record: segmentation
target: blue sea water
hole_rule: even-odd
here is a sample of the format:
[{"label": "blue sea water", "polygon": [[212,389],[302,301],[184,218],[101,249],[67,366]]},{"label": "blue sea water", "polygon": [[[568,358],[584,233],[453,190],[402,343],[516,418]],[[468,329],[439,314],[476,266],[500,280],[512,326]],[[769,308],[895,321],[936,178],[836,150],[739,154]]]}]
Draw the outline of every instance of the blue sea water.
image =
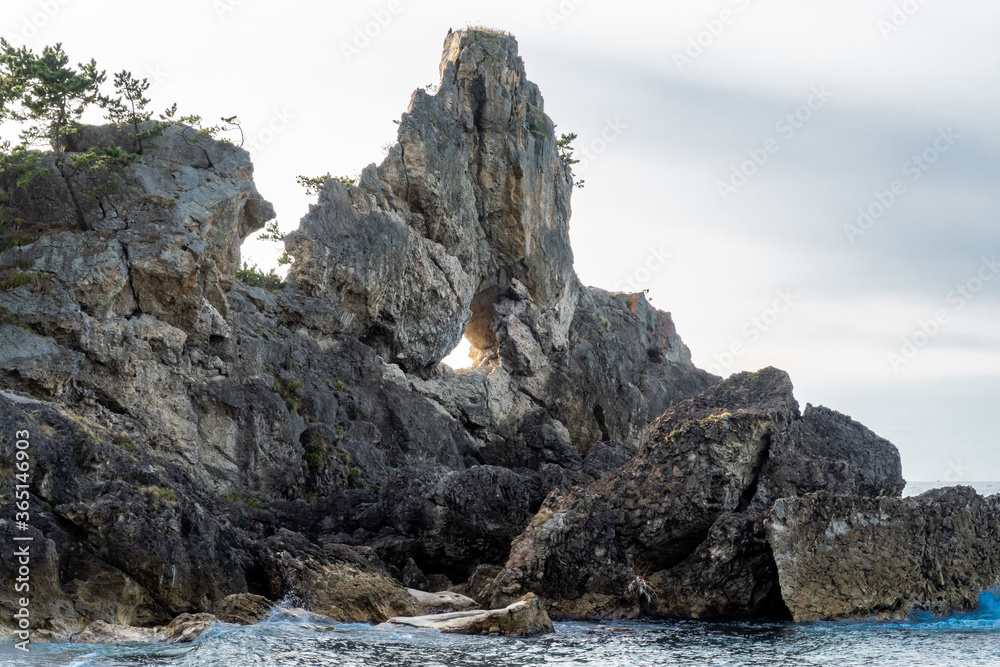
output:
[{"label": "blue sea water", "polygon": [[556,623],[556,634],[532,639],[519,639],[442,635],[432,631],[393,631],[365,625],[322,626],[292,621],[271,622],[249,627],[218,626],[193,644],[177,646],[145,645],[126,646],[38,645],[26,656],[5,645],[0,653],[0,664],[36,665],[42,667],[174,666],[207,667],[291,666],[382,667],[496,667],[542,665],[633,666],[758,666],[765,667],[856,666],[1000,666],[1000,597],[984,593],[978,612],[944,618],[916,617],[900,623],[848,622],[829,623],[650,621],[601,624],[587,623]]},{"label": "blue sea water", "polygon": [[[815,666],[1000,667],[1000,596],[983,592],[977,612],[941,618],[919,613],[902,622],[825,622],[797,624],[773,621],[642,621],[607,623],[556,623],[556,634],[530,639],[444,635],[430,631],[353,624],[325,625],[278,619],[251,627],[216,626],[195,643],[184,645],[87,645],[65,644],[33,645],[29,654],[15,650],[12,644],[0,644],[0,665],[27,665],[46,667],[180,666],[185,667],[321,667],[512,667],[542,665],[574,665],[598,667],[655,666],[811,667]],[[1000,493],[1000,483],[969,483],[985,494]],[[907,487],[905,495],[913,495],[943,483],[918,483]]]}]

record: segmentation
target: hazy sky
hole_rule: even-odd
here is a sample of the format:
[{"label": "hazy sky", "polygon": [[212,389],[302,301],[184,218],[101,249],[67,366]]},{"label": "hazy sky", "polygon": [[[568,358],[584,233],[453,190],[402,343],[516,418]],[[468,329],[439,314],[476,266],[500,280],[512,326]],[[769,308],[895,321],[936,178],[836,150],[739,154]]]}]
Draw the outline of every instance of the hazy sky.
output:
[{"label": "hazy sky", "polygon": [[[353,175],[382,158],[414,88],[437,82],[442,42],[448,29],[481,23],[515,33],[530,77],[541,89],[559,132],[577,132],[590,157],[577,167],[587,186],[576,192],[571,232],[578,272],[586,284],[613,289],[648,289],[654,305],[671,312],[697,363],[720,374],[774,365],[790,371],[800,400],[844,411],[900,446],[905,476],[913,480],[1000,480],[1000,445],[994,421],[1000,399],[1000,175],[1000,0],[748,0],[640,2],[626,0],[289,2],[254,0],[101,0],[4,0],[0,33],[36,48],[59,41],[76,60],[94,58],[110,72],[125,68],[155,81],[154,102],[213,119],[238,113],[254,146],[258,188],[275,204],[283,230],[292,230],[310,202],[293,177],[326,173]],[[263,265],[273,264],[277,250],[252,240],[244,254]]]}]

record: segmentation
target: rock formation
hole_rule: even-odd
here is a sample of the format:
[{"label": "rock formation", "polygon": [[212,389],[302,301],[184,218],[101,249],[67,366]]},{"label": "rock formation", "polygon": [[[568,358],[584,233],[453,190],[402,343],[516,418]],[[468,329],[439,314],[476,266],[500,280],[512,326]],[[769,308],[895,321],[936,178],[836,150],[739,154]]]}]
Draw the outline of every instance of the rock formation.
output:
[{"label": "rock formation", "polygon": [[[492,602],[497,605],[531,590],[549,602],[552,614],[567,617],[635,616],[639,613],[681,617],[784,615],[778,575],[765,530],[768,494],[794,496],[829,487],[870,497],[899,494],[904,486],[897,449],[855,422],[828,409],[809,407],[801,417],[787,373],[770,368],[754,373],[739,373],[666,411],[650,428],[638,455],[616,471],[586,487],[579,487],[562,497],[551,493],[525,532],[512,544],[510,560],[491,586]],[[806,468],[811,474],[796,474],[796,468]]]},{"label": "rock formation", "polygon": [[389,619],[389,624],[436,630],[446,633],[477,635],[497,635],[527,637],[555,632],[551,621],[537,596],[529,593],[521,599],[502,609],[490,610],[471,610],[416,617],[399,617]]},{"label": "rock formation", "polygon": [[[273,210],[255,189],[248,153],[179,125],[166,128],[122,174],[57,168],[45,154],[31,183],[19,187],[13,174],[0,174],[0,308],[0,426],[5,434],[29,427],[33,454],[31,529],[39,544],[35,617],[58,636],[71,636],[93,620],[115,624],[117,610],[127,599],[134,624],[164,624],[180,613],[217,612],[231,596],[300,594],[323,613],[357,621],[413,612],[399,578],[431,588],[465,580],[482,564],[499,565],[548,492],[591,481],[624,461],[651,419],[675,402],[705,389],[714,378],[694,367],[667,314],[656,311],[642,297],[582,287],[574,274],[568,236],[572,182],[537,87],[528,82],[513,39],[486,31],[462,31],[448,36],[438,93],[417,92],[400,123],[399,142],[381,165],[367,167],[354,188],[329,181],[287,246],[295,258],[287,288],[274,293],[235,282],[242,241],[273,217]],[[68,156],[129,143],[124,131],[107,126],[80,129],[67,144]],[[464,334],[476,346],[477,367],[458,373],[438,364]],[[376,590],[367,599],[341,601],[337,577]],[[2,620],[9,623],[15,600],[1,593]],[[4,467],[12,461],[12,444],[4,440]]]},{"label": "rock formation", "polygon": [[836,619],[846,617],[879,618],[903,618],[916,609],[938,614],[977,608],[979,594],[1000,584],[1000,495],[984,499],[968,486],[933,490],[912,498],[860,498],[822,493],[778,500],[771,511],[768,536],[777,566],[783,599],[795,620]]},{"label": "rock formation", "polygon": [[[721,380],[695,367],[668,314],[654,309],[641,294],[612,293],[580,284],[568,238],[573,181],[537,87],[528,80],[513,38],[481,29],[448,34],[437,93],[418,90],[400,121],[398,143],[350,187],[329,180],[286,246],[294,258],[286,288],[270,292],[235,281],[242,242],[275,215],[255,187],[248,153],[179,124],[168,127],[120,174],[56,166],[47,154],[28,183],[0,171],[0,500],[9,507],[14,497],[14,432],[30,431],[29,529],[0,518],[1,572],[10,567],[14,533],[33,537],[32,606],[40,637],[67,639],[89,627],[91,636],[122,625],[162,626],[182,614],[214,614],[225,621],[255,622],[287,595],[338,621],[378,621],[427,609],[405,587],[436,593],[450,587],[493,605],[567,616],[787,614],[829,616],[888,608],[884,602],[809,608],[816,554],[804,551],[813,512],[846,513],[852,502],[868,509],[903,488],[896,448],[845,416],[819,407],[799,413],[788,376],[774,368]],[[129,144],[122,129],[85,127],[67,141],[68,156]],[[439,363],[464,335],[473,345],[475,367],[457,372]],[[916,584],[899,591],[894,610],[930,597]],[[10,628],[17,599],[0,590],[0,624]],[[505,631],[496,614],[476,621],[477,632]],[[807,506],[818,490],[830,494],[832,507]],[[919,506],[895,499],[899,512],[915,518]],[[947,604],[965,604],[968,597],[946,593]]]}]

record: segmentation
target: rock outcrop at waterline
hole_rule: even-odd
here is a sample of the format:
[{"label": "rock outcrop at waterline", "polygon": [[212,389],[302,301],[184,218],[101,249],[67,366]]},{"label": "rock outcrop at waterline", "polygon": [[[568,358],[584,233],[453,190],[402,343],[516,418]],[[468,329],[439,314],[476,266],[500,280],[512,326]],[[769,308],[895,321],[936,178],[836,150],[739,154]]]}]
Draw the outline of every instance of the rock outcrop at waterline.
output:
[{"label": "rock outcrop at waterline", "polygon": [[[510,559],[491,587],[495,605],[531,590],[551,602],[553,614],[570,617],[647,614],[682,617],[782,615],[782,596],[765,530],[767,496],[780,486],[792,497],[825,486],[840,488],[866,482],[862,491],[873,496],[898,495],[904,486],[897,449],[852,420],[827,409],[809,407],[801,416],[788,375],[772,368],[734,375],[696,397],[677,404],[652,424],[643,445],[632,460],[605,478],[561,496],[551,494],[525,532],[512,545]],[[795,475],[796,486],[788,482],[790,467],[809,467],[813,475]],[[865,476],[858,474],[858,464],[865,465]]]},{"label": "rock outcrop at waterline", "polygon": [[[161,626],[181,614],[209,613],[239,620],[259,618],[264,601],[292,597],[337,620],[378,621],[424,611],[406,587],[438,591],[452,587],[499,607],[534,592],[545,609],[567,616],[786,614],[777,552],[766,520],[776,500],[824,491],[858,500],[900,494],[899,460],[894,447],[842,415],[818,407],[799,414],[788,377],[772,368],[722,381],[694,367],[669,315],[653,309],[641,294],[612,293],[581,285],[573,270],[568,234],[572,180],[538,90],[528,81],[512,37],[472,29],[448,35],[437,93],[418,90],[400,122],[399,142],[380,165],[369,165],[352,188],[330,180],[286,246],[295,258],[286,288],[272,293],[234,281],[242,241],[274,216],[270,205],[256,192],[248,153],[178,125],[166,128],[120,176],[55,168],[49,155],[27,185],[0,173],[0,434],[29,430],[32,456],[29,508],[33,553],[32,616],[50,638],[69,638],[94,622]],[[115,127],[89,127],[68,142],[69,155],[126,142]],[[473,344],[476,366],[458,373],[438,363],[464,334]],[[13,501],[13,441],[2,440],[3,506]],[[10,568],[10,538],[22,529],[4,517],[2,568]],[[18,600],[1,590],[0,621],[9,626]]]},{"label": "rock outcrop at waterline", "polygon": [[802,497],[781,499],[772,507],[767,531],[777,567],[783,599],[795,620],[833,619],[848,616],[872,618],[903,618],[916,609],[943,615],[957,609],[975,609],[980,592],[995,588],[1000,582],[1000,496],[981,497],[969,486],[933,490],[912,498],[858,498],[819,493]]}]

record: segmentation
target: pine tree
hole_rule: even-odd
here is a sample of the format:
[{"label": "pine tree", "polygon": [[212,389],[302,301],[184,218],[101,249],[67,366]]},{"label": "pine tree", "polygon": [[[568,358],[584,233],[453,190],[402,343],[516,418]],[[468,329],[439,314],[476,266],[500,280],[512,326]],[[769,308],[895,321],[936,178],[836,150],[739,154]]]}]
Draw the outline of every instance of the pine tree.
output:
[{"label": "pine tree", "polygon": [[131,72],[124,70],[114,75],[114,86],[117,97],[107,99],[105,103],[107,110],[107,119],[121,127],[129,127],[131,137],[134,142],[135,154],[143,154],[143,141],[162,133],[162,128],[158,126],[144,130],[139,129],[143,124],[151,120],[154,113],[146,108],[151,101],[144,96],[150,85],[148,79],[136,80]]},{"label": "pine tree", "polygon": [[80,126],[80,120],[89,106],[102,102],[99,89],[106,77],[104,71],[99,71],[94,60],[73,68],[61,44],[45,48],[39,57],[27,49],[14,50],[5,40],[2,45],[5,58],[14,71],[15,80],[20,81],[24,86],[21,102],[24,109],[19,119],[30,123],[22,133],[22,141],[26,144],[36,144],[43,140],[50,140],[55,150],[57,162],[62,162],[63,146],[66,136]]}]

